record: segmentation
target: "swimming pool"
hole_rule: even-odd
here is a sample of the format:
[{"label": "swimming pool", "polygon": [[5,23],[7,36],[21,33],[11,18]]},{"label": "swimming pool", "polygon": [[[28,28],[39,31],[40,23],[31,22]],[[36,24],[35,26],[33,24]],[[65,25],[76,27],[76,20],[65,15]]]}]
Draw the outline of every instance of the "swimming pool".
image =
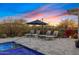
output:
[{"label": "swimming pool", "polygon": [[18,44],[14,42],[8,42],[4,43],[0,43],[0,55],[44,55],[44,54],[30,48],[24,46],[20,44]]}]

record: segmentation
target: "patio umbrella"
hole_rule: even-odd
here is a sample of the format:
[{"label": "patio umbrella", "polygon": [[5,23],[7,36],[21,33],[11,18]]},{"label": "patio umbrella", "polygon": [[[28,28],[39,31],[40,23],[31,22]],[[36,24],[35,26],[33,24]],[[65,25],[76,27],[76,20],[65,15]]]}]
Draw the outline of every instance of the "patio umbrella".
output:
[{"label": "patio umbrella", "polygon": [[39,20],[34,20],[36,21],[33,21],[26,24],[38,25],[46,25],[48,24],[44,22]]},{"label": "patio umbrella", "polygon": [[43,18],[42,17],[42,21],[38,20],[33,21],[26,24],[37,25],[42,25],[42,30],[44,30],[44,25],[47,25],[47,23],[43,22]]}]

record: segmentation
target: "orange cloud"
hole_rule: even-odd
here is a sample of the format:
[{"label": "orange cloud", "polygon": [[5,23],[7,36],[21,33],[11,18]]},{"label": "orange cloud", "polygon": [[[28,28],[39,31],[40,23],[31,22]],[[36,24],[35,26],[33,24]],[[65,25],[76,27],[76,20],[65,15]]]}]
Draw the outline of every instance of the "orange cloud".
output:
[{"label": "orange cloud", "polygon": [[45,15],[41,13],[40,13],[38,14],[37,14],[31,18],[37,18]]},{"label": "orange cloud", "polygon": [[45,21],[49,23],[50,25],[54,25],[54,26],[59,24],[60,20],[61,22],[61,17],[59,16],[49,16],[45,18]]},{"label": "orange cloud", "polygon": [[45,18],[47,19],[51,19],[52,20],[56,19],[60,20],[57,18],[60,18],[60,16],[49,16]]}]

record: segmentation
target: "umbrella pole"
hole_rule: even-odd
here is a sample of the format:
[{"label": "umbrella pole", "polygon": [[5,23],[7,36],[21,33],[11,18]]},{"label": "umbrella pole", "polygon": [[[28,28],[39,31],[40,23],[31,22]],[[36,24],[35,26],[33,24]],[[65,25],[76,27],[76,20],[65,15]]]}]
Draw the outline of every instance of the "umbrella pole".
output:
[{"label": "umbrella pole", "polygon": [[[44,27],[42,23],[42,30],[43,32],[42,33],[44,34]],[[42,21],[43,23],[43,19],[42,17]]]},{"label": "umbrella pole", "polygon": [[42,23],[42,30],[43,32],[42,33],[44,34],[44,30],[43,25]]}]

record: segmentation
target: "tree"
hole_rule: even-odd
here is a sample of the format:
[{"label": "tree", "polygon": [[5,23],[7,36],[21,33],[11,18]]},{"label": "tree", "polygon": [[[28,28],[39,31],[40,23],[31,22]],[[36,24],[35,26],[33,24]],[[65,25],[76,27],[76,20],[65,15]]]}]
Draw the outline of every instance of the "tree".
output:
[{"label": "tree", "polygon": [[79,8],[74,9],[68,10],[68,13],[73,15],[77,15],[78,17],[78,39],[79,37]]},{"label": "tree", "polygon": [[79,26],[76,24],[77,23],[72,20],[68,19],[65,20],[63,20],[59,25],[59,27],[66,29],[68,27],[70,27],[74,29],[75,28]]}]

